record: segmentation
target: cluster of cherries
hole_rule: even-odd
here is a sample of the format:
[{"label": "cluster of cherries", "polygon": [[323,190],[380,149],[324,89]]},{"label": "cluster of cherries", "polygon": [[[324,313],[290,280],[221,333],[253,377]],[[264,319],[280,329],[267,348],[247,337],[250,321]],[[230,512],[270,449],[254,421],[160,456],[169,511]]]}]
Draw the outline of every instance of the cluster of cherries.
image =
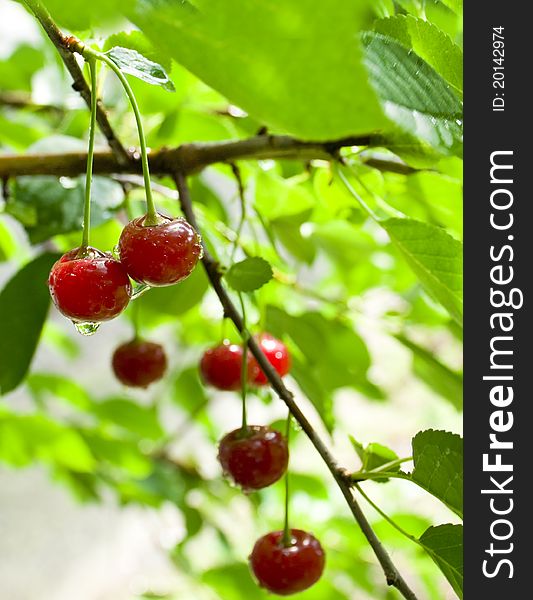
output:
[{"label": "cluster of cherries", "polygon": [[[325,564],[325,554],[319,541],[310,533],[297,529],[290,529],[289,536],[283,530],[268,533],[257,541],[250,556],[250,566],[260,585],[271,592],[280,595],[288,595],[302,591],[312,586],[321,577]],[[281,433],[267,426],[247,426],[226,434],[219,443],[218,458],[226,475],[246,492],[262,489],[278,481],[287,471],[289,456],[287,440]],[[240,345],[225,342],[206,351],[200,361],[200,371],[204,382],[220,390],[241,390],[243,349]],[[290,368],[290,356],[285,344],[268,333],[262,333],[255,338],[267,359],[281,377],[287,374]],[[247,384],[256,387],[268,385],[268,379],[255,358],[247,354]]]},{"label": "cluster of cherries", "polygon": [[[50,294],[58,310],[75,323],[99,323],[116,317],[126,308],[132,296],[131,280],[152,287],[172,285],[186,278],[192,271],[202,255],[201,239],[192,226],[183,218],[172,219],[158,214],[158,224],[144,225],[147,216],[132,220],[122,232],[118,246],[120,259],[91,247],[74,249],[62,256],[52,268],[49,279]],[[267,533],[257,541],[250,556],[250,566],[260,585],[277,595],[289,595],[310,588],[321,576],[325,563],[325,554],[318,540],[310,533],[297,529]],[[218,459],[226,476],[247,493],[264,488],[278,481],[287,471],[289,456],[287,439],[279,432],[267,426],[247,425],[225,435],[219,443]],[[113,355],[112,366],[116,377],[127,386],[144,388],[163,377],[167,367],[167,358],[162,345],[137,338],[118,346]],[[200,373],[205,383],[223,391],[239,391],[243,385],[243,346],[225,341],[202,354]],[[267,359],[281,377],[290,371],[290,356],[285,345],[270,334],[262,333],[256,339]],[[255,358],[247,352],[246,384],[256,388],[267,385],[268,379]]]}]

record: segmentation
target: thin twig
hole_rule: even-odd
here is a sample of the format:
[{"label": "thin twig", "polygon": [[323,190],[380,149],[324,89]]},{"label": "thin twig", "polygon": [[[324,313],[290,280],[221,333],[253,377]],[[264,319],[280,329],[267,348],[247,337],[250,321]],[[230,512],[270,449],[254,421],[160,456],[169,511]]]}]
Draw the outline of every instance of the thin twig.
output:
[{"label": "thin twig", "polygon": [[[90,90],[76,59],[74,55],[68,48],[68,36],[65,36],[57,26],[44,6],[39,0],[24,0],[24,3],[37,19],[52,42],[56,47],[63,61],[73,80],[73,89],[79,93],[90,109],[91,104],[91,95]],[[115,134],[106,114],[98,100],[96,119],[101,131],[106,138],[118,164],[125,165],[130,161],[130,156]]]},{"label": "thin twig", "polygon": [[[231,319],[239,332],[248,338],[247,346],[254,356],[278,396],[283,400],[318,452],[333,476],[345,499],[354,517],[373,550],[384,572],[388,585],[395,587],[407,600],[416,600],[416,596],[405,581],[393,563],[390,557],[373,530],[353,495],[352,488],[353,483],[346,477],[344,470],[340,469],[327,447],[313,427],[295,402],[293,394],[288,390],[276,371],[270,363],[256,341],[246,330],[240,314],[223,286],[218,263],[204,245],[204,255],[202,260],[207,276],[221,303],[224,311],[224,315]],[[189,190],[184,173],[176,172],[174,178],[179,194],[181,207],[185,217],[197,231],[198,226],[193,209]]]}]

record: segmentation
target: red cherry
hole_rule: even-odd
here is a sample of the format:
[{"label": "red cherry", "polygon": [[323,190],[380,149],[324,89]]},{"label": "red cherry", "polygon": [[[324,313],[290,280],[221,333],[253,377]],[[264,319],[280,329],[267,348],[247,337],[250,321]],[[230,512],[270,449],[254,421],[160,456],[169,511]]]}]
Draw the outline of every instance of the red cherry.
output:
[{"label": "red cherry", "polygon": [[202,255],[201,238],[190,224],[183,218],[171,218],[159,214],[160,223],[152,226],[143,226],[147,214],[128,223],[122,232],[119,241],[120,258],[131,278],[141,283],[156,287],[174,284],[186,278],[192,271]]},{"label": "red cherry", "polygon": [[283,542],[284,531],[271,532],[260,538],[256,543],[250,557],[250,566],[260,586],[273,593],[284,596],[289,595],[306,590],[319,580],[323,572],[325,564],[325,553],[319,541],[311,534],[298,529],[291,529],[291,545],[285,546]]},{"label": "red cherry", "polygon": [[[267,359],[281,377],[287,374],[290,370],[291,362],[289,353],[285,345],[278,339],[267,333],[264,333],[255,337]],[[268,380],[254,356],[251,360],[251,371],[250,384],[258,386],[267,385]]]},{"label": "red cherry", "polygon": [[[202,378],[204,382],[220,390],[231,391],[235,391],[241,389],[241,375],[243,355],[243,350],[241,346],[224,341],[221,345],[208,349],[203,355],[200,364],[200,370]],[[250,356],[248,353],[248,360],[250,365]]]},{"label": "red cherry", "polygon": [[122,312],[129,303],[131,291],[131,283],[123,266],[109,254],[104,253],[94,248],[89,247],[84,257],[78,258],[78,248],[72,250],[65,254],[53,265],[48,279],[49,288],[54,304],[63,315],[76,322],[99,322],[112,319]]},{"label": "red cherry", "polygon": [[112,363],[113,370],[117,378],[125,385],[135,387],[141,387],[145,388],[162,377],[167,368],[167,359],[163,347],[159,344],[153,342],[135,339],[119,346],[113,354]]},{"label": "red cherry", "polygon": [[286,471],[288,463],[288,448],[286,439],[281,433],[266,426],[248,426],[246,430],[240,429],[232,431],[220,441],[218,457],[224,471],[234,482],[246,490],[257,490],[268,486],[279,480]]}]

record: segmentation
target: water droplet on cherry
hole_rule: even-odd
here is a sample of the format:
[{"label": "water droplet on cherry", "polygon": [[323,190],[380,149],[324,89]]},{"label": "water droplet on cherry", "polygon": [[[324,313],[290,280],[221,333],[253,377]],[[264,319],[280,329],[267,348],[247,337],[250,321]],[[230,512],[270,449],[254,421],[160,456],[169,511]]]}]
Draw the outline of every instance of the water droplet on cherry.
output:
[{"label": "water droplet on cherry", "polygon": [[100,323],[90,322],[82,322],[84,323],[77,322],[73,322],[77,332],[84,336],[90,336],[96,333],[100,326]]}]

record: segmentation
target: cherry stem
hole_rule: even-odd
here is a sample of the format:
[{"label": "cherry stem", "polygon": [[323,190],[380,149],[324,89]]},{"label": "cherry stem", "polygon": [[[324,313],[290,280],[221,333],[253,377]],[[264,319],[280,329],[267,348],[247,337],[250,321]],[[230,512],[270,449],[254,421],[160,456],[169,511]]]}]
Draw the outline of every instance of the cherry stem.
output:
[{"label": "cherry stem", "polygon": [[92,56],[87,59],[90,71],[91,85],[91,106],[88,147],[86,175],[84,208],[82,241],[78,255],[81,257],[86,255],[89,244],[90,228],[91,196],[91,192],[93,165],[94,146],[96,123],[97,95],[96,61]]},{"label": "cherry stem", "polygon": [[240,203],[240,217],[236,232],[230,259],[233,264],[236,252],[239,246],[241,234],[246,218],[247,214],[244,188],[239,168],[234,164],[231,165],[232,171],[237,182],[238,191],[238,195]]},{"label": "cherry stem", "polygon": [[246,319],[246,313],[244,300],[242,294],[238,293],[241,307],[242,320],[245,325],[242,335],[242,346],[243,350],[242,354],[241,375],[241,387],[242,409],[242,430],[244,433],[247,429],[247,418],[246,401],[248,377],[248,353]]},{"label": "cherry stem", "polygon": [[147,206],[147,215],[143,224],[146,226],[157,225],[159,220],[152,193],[147,152],[146,140],[140,111],[133,91],[126,77],[115,63],[106,55],[84,46],[82,50],[82,55],[99,59],[112,69],[120,81],[130,101],[134,114],[138,131],[140,146],[142,167]]},{"label": "cherry stem", "polygon": [[418,545],[422,546],[421,542],[414,536],[410,534],[399,525],[390,517],[373,501],[370,498],[363,490],[359,484],[360,483],[355,483],[354,486],[357,490],[363,497],[384,519],[386,521],[393,527],[403,535]]},{"label": "cherry stem", "polygon": [[[290,497],[289,478],[289,472],[288,468],[285,477],[285,513],[284,530],[282,542],[285,547],[290,547],[292,538],[291,531],[289,525],[289,501]],[[287,447],[289,444],[290,438],[291,418],[291,414],[289,410],[286,422],[286,437]]]},{"label": "cherry stem", "polygon": [[136,302],[132,302],[131,315],[134,332],[134,339],[139,341],[140,337],[140,304],[138,300]]}]

